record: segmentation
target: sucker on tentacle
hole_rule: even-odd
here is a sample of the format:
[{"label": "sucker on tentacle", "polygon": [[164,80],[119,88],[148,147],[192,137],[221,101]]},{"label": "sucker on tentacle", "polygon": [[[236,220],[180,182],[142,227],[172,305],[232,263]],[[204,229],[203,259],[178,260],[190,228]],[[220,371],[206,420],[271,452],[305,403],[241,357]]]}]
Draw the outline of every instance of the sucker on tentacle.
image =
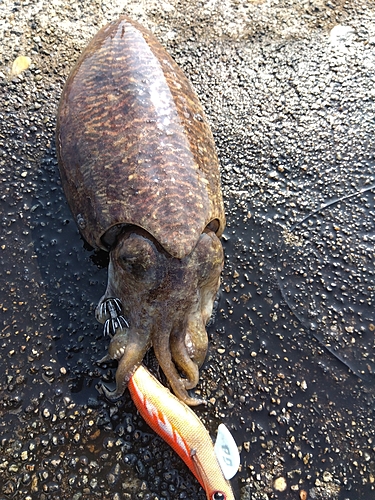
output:
[{"label": "sucker on tentacle", "polygon": [[[121,396],[126,387],[126,384],[140,364],[140,358],[136,363],[134,356],[137,350],[132,350],[132,341],[129,337],[133,334],[127,327],[119,330],[112,338],[108,350],[108,354],[96,362],[100,364],[113,360],[117,360],[119,364],[116,374],[116,389],[111,392],[103,383],[100,390],[110,399],[116,399]],[[206,403],[204,399],[189,396],[186,389],[194,388],[198,382],[199,376],[199,372],[196,373],[193,380],[189,382],[189,379],[182,379],[177,372],[174,375],[174,386],[171,386],[177,394],[182,394],[181,399],[193,406]],[[126,368],[130,358],[134,364],[135,368],[132,373]],[[116,321],[115,312],[111,320]],[[189,358],[189,362],[195,365],[193,361]],[[114,299],[119,303],[119,299]],[[126,358],[122,360],[125,355],[126,352]],[[145,344],[145,349],[148,349]]]},{"label": "sucker on tentacle", "polygon": [[[128,330],[122,330],[115,334],[110,343],[107,355],[97,361],[98,365],[113,359],[118,361],[118,365],[116,373],[116,387],[114,391],[109,390],[103,383],[100,389],[109,400],[116,400],[122,396],[130,379],[141,363],[146,353],[150,346],[150,342],[148,336],[143,336],[136,331],[127,329]],[[133,367],[129,371],[129,366]]]}]

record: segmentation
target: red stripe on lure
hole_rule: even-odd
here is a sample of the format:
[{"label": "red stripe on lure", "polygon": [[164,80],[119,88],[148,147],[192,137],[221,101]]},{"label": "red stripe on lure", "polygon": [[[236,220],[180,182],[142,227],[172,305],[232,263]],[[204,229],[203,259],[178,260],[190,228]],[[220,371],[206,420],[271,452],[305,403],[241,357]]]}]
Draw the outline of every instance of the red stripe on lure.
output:
[{"label": "red stripe on lure", "polygon": [[190,408],[177,398],[165,387],[154,378],[142,364],[136,371],[130,380],[128,386],[131,396],[139,412],[149,426],[167,442],[181,458],[192,472],[205,490],[208,500],[236,500],[229,482],[225,478],[219,464],[210,435],[200,420]]}]

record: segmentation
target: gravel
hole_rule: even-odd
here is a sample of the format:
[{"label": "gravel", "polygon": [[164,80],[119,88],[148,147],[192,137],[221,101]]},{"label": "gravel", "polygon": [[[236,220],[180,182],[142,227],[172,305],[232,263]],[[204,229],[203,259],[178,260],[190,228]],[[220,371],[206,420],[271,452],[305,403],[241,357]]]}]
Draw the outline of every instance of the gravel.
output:
[{"label": "gravel", "polygon": [[141,420],[128,396],[112,404],[99,395],[96,386],[100,381],[113,382],[114,365],[104,369],[94,362],[105,354],[107,343],[94,319],[94,308],[105,289],[107,256],[91,251],[80,238],[64,199],[58,175],[54,139],[56,110],[64,81],[83,47],[102,25],[124,12],[151,29],[191,79],[206,110],[214,134],[220,158],[228,224],[223,240],[227,260],[215,318],[209,328],[210,352],[202,373],[200,391],[210,402],[208,407],[195,410],[213,434],[221,420],[230,427],[241,449],[241,470],[232,482],[238,499],[359,500],[375,496],[374,377],[374,228],[375,8],[373,2],[362,0],[177,1],[88,1],[74,2],[27,0],[20,2],[5,0],[0,5],[0,177],[1,213],[0,256],[1,361],[0,394],[0,499],[205,499],[205,493],[179,459]]}]

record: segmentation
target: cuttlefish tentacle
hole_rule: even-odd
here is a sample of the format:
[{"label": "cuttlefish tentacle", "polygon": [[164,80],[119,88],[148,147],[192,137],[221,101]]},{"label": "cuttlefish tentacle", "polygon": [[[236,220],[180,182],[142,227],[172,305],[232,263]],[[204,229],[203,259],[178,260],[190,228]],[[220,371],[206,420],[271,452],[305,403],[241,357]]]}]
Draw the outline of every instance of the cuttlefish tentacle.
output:
[{"label": "cuttlefish tentacle", "polygon": [[199,367],[202,366],[203,363],[207,354],[208,344],[208,337],[204,322],[203,322],[199,303],[199,309],[189,314],[185,338],[185,342],[192,357]]},{"label": "cuttlefish tentacle", "polygon": [[184,381],[185,389],[193,389],[199,383],[199,365],[192,359],[193,355],[187,344],[187,339],[190,344],[184,331],[178,330],[180,331],[173,331],[170,337],[170,349],[174,363],[176,364],[183,373],[186,378]]},{"label": "cuttlefish tentacle", "polygon": [[[203,401],[189,395],[188,391],[197,386],[199,379],[199,370],[207,354],[208,339],[205,326],[210,317],[219,282],[223,261],[223,254],[220,242],[216,235],[209,229],[201,235],[195,248],[189,257],[181,260],[170,256],[160,250],[154,240],[142,230],[133,229],[122,234],[110,255],[109,276],[107,289],[96,310],[97,319],[104,324],[105,332],[113,336],[109,349],[109,354],[100,361],[118,360],[115,391],[111,392],[103,387],[103,392],[112,399],[122,395],[130,378],[140,364],[148,348],[152,346],[160,366],[176,395],[188,405],[200,405]],[[125,319],[124,314],[129,318],[130,329]],[[181,289],[186,291],[181,297]],[[168,319],[164,311],[169,311]]]},{"label": "cuttlefish tentacle", "polygon": [[185,385],[186,389],[192,389],[199,383],[199,369],[202,365],[206,357],[208,346],[208,337],[203,318],[201,300],[197,309],[193,311],[189,310],[187,325],[183,331],[173,331],[170,337],[170,348],[173,360],[182,371],[186,378]]},{"label": "cuttlefish tentacle", "polygon": [[[223,253],[220,241],[211,230],[202,234],[198,245],[195,250],[198,255],[197,260],[203,264],[197,269],[199,273],[195,300],[191,301],[190,309],[188,310],[184,340],[180,339],[171,339],[171,350],[181,354],[185,345],[189,354],[198,367],[202,366],[206,356],[208,347],[208,338],[206,326],[211,316],[215,299],[220,283],[220,277],[223,266]],[[178,354],[173,354],[173,358],[178,360]]]},{"label": "cuttlefish tentacle", "polygon": [[155,335],[152,336],[152,343],[157,360],[173,391],[177,396],[180,399],[190,406],[195,406],[206,402],[202,399],[196,398],[189,395],[185,386],[186,381],[180,376],[172,359],[172,354],[170,348],[170,341],[169,343],[170,336],[166,335],[161,335],[158,330]]},{"label": "cuttlefish tentacle", "polygon": [[[187,326],[184,341],[191,358],[194,360],[198,367],[202,366],[206,357],[208,348],[208,337],[206,327],[211,315],[216,294],[212,292],[212,287],[210,282],[207,286],[202,286],[199,290],[199,300],[198,307],[189,311]],[[216,278],[219,283],[221,268],[217,270],[218,277]]]},{"label": "cuttlefish tentacle", "polygon": [[150,336],[143,332],[133,329],[121,330],[115,334],[110,343],[107,355],[97,362],[100,363],[106,362],[111,359],[119,361],[116,373],[116,389],[112,392],[104,385],[102,385],[102,391],[108,399],[115,400],[122,396],[126,388],[129,381],[141,363],[146,353],[150,346]]}]

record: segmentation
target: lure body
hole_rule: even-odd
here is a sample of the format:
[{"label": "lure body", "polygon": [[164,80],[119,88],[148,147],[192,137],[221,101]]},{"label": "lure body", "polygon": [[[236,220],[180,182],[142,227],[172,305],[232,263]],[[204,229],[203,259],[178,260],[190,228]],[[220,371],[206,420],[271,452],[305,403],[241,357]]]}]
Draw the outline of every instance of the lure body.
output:
[{"label": "lure body", "polygon": [[224,477],[215,454],[213,445],[210,435],[202,423],[193,411],[153,377],[151,373],[142,365],[135,372],[128,385],[131,396],[138,410],[148,425],[168,443],[186,464],[205,490],[208,500],[235,500],[231,485]]}]

